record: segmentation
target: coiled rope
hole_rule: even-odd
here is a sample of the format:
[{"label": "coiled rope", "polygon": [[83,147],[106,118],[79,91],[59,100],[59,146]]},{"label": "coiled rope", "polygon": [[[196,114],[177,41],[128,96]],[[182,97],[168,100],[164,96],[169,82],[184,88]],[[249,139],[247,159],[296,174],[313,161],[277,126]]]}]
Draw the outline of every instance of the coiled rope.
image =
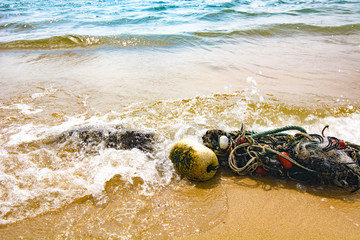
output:
[{"label": "coiled rope", "polygon": [[[243,125],[239,131],[227,132],[220,130],[209,130],[203,137],[204,144],[215,152],[219,159],[222,165],[228,166],[236,173],[240,175],[252,175],[257,174],[264,175],[268,174],[278,178],[287,178],[299,181],[312,182],[316,182],[322,184],[334,184],[341,187],[350,187],[356,190],[360,188],[360,146],[347,142],[342,141],[334,137],[325,137],[324,131],[328,126],[323,129],[322,135],[314,134],[308,134],[304,128],[297,126],[287,126],[259,133],[255,133],[252,131],[245,131]],[[228,148],[224,149],[220,148],[219,139],[221,136],[225,136],[230,140]],[[283,132],[296,130],[298,132],[294,135],[287,134]]]}]

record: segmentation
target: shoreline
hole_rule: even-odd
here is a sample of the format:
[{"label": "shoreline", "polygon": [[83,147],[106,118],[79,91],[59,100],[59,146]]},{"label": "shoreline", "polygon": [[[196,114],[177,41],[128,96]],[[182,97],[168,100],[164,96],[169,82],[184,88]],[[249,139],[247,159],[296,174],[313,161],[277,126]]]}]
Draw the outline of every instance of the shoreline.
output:
[{"label": "shoreline", "polygon": [[[0,236],[10,239],[22,236],[29,238],[49,238],[102,239],[106,238],[209,239],[356,239],[360,238],[360,192],[352,193],[325,192],[330,188],[301,190],[294,184],[270,180],[243,178],[219,174],[216,179],[200,186],[178,178],[167,164],[167,153],[173,140],[188,136],[199,137],[204,128],[235,128],[242,123],[256,130],[297,123],[305,126],[309,132],[319,133],[325,124],[332,124],[329,134],[357,143],[360,102],[359,98],[360,86],[359,48],[335,38],[323,37],[310,37],[258,39],[251,42],[239,42],[224,45],[153,49],[149,48],[119,50],[115,49],[81,51],[31,52],[18,53],[0,52],[1,85],[5,92],[1,100],[1,125],[4,132],[2,154],[7,173],[22,184],[10,183],[3,188],[11,192],[13,185],[36,196],[18,200],[16,193],[4,218],[30,217],[17,223],[0,226]],[[137,152],[104,151],[95,156],[77,155],[62,146],[38,147],[31,139],[41,140],[78,125],[95,124],[106,126],[113,123],[120,124],[130,128],[150,130],[160,134],[161,143],[155,159],[164,165],[156,165]],[[149,195],[142,195],[141,190],[150,186]],[[149,171],[155,179],[147,179]],[[26,171],[35,165],[34,172]],[[15,145],[7,146],[11,139]]]},{"label": "shoreline", "polygon": [[[210,191],[218,197],[212,196],[212,202],[209,206],[214,210],[217,201],[220,208],[226,207],[226,211],[219,214],[213,225],[211,219],[206,218],[213,216],[209,211],[205,218],[189,215],[189,219],[195,218],[195,229],[191,226],[186,227],[188,218],[170,218],[165,214],[157,217],[171,219],[169,223],[165,220],[161,225],[155,224],[158,220],[149,216],[143,226],[132,227],[127,239],[216,239],[346,239],[357,239],[360,235],[360,218],[358,209],[360,208],[359,193],[349,193],[327,187],[314,189],[302,190],[294,182],[284,183],[268,179],[240,177],[234,176],[230,177],[218,176],[216,182],[201,184],[195,189],[201,198],[205,191]],[[116,198],[104,207],[94,205],[91,199],[85,198],[76,201],[63,209],[41,215],[37,217],[0,227],[4,239],[11,239],[15,237],[57,239],[66,237],[73,239],[103,239],[109,237],[106,232],[110,230],[114,235],[120,237],[125,235],[116,235],[124,230],[117,229],[114,221],[110,219],[116,216],[112,212],[122,205]],[[163,195],[171,193],[167,188],[164,194],[158,193],[149,204],[158,203],[164,204],[170,197]],[[74,216],[76,212],[80,213],[80,217],[72,218],[69,214]],[[175,202],[166,202],[174,207],[177,206]],[[196,207],[202,207],[201,202],[196,202]],[[181,183],[179,187],[184,187],[188,183]],[[225,202],[219,201],[220,197],[225,198]],[[127,224],[117,226],[126,228]],[[185,189],[185,194],[191,194]],[[182,213],[189,214],[190,210]],[[170,233],[168,227],[173,229]],[[202,202],[206,205],[210,202]]]},{"label": "shoreline", "polygon": [[[135,102],[188,98],[196,96],[207,96],[217,93],[232,93],[244,90],[257,96],[259,101],[263,98],[303,106],[341,100],[350,101],[350,104],[360,105],[359,95],[360,87],[358,80],[360,76],[360,50],[347,36],[348,42],[341,42],[342,36],[299,36],[295,37],[263,38],[248,41],[238,40],[234,42],[215,45],[186,47],[142,48],[124,49],[108,48],[93,50],[36,51],[12,52],[0,51],[2,79],[0,81],[4,96],[9,97],[38,88],[58,88],[62,91],[84,96],[89,95],[88,102],[98,111],[114,110],[114,101],[122,107]],[[107,104],[113,108],[106,108]],[[27,82],[26,86],[21,84]]]}]

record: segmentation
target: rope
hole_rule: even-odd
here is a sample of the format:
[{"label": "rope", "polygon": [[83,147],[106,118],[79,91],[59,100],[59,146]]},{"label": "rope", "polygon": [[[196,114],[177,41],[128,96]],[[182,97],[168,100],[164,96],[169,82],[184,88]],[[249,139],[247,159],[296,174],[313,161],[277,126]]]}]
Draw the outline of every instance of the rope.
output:
[{"label": "rope", "polygon": [[[352,143],[342,141],[334,137],[325,137],[323,129],[322,136],[317,134],[308,134],[304,128],[297,126],[287,126],[259,133],[255,133],[252,131],[245,131],[243,125],[240,131],[227,132],[220,130],[208,130],[203,137],[203,141],[206,146],[213,150],[218,157],[221,165],[227,166],[239,175],[256,175],[258,167],[262,167],[268,174],[278,178],[288,178],[293,180],[326,184],[333,184],[343,187],[351,187],[355,191],[360,189],[360,146]],[[228,149],[223,149],[219,148],[219,138],[222,136],[228,136],[230,144]],[[283,132],[293,130],[299,131],[294,136],[289,134],[284,134]]]},{"label": "rope", "polygon": [[266,131],[261,133],[255,134],[250,137],[254,138],[257,138],[278,133],[291,130],[296,130],[306,134],[307,132],[304,128],[297,126],[284,126],[286,127],[279,128],[272,130]]},{"label": "rope", "polygon": [[254,156],[247,162],[245,166],[239,168],[237,165],[236,156],[235,158],[234,152],[241,147],[243,147],[244,146],[240,145],[236,147],[231,151],[231,152],[228,159],[229,165],[232,170],[240,175],[245,175],[256,170],[257,167],[262,165],[258,158],[255,156]]},{"label": "rope", "polygon": [[[245,166],[241,168],[237,168],[236,162],[235,151],[241,147],[243,147],[244,146],[240,145],[236,147],[230,152],[228,160],[230,168],[234,171],[241,175],[245,175],[249,173],[249,172],[253,172],[258,166],[262,166],[261,161],[258,157],[257,153],[256,156],[252,156],[251,160],[247,162]],[[315,171],[304,166],[303,166],[293,159],[282,153],[266,146],[257,145],[253,145],[250,147],[262,149],[264,151],[269,151],[273,153],[286,159],[292,163],[305,170],[311,172],[317,172]],[[250,156],[251,151],[248,151]],[[248,165],[253,165],[251,166]]]}]

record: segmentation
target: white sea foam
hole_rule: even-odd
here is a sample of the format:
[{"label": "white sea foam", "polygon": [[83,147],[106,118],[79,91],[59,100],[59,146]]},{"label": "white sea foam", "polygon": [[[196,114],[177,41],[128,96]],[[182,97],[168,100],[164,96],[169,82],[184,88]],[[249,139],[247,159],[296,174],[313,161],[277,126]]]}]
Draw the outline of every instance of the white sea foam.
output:
[{"label": "white sea foam", "polygon": [[19,127],[10,129],[9,128],[8,133],[14,132],[13,133],[15,134],[11,134],[10,139],[7,143],[6,145],[16,145],[24,142],[28,142],[37,140],[40,137],[38,136],[42,131],[38,129],[31,123],[29,124],[23,125]]},{"label": "white sea foam", "polygon": [[[74,154],[74,159],[62,159],[56,156],[56,151],[40,149],[33,152],[18,155],[11,158],[14,168],[2,162],[3,169],[0,172],[0,180],[5,188],[1,190],[0,201],[0,224],[5,224],[19,220],[29,215],[34,216],[43,212],[54,210],[65,205],[82,196],[91,196],[100,203],[106,202],[105,184],[115,176],[119,175],[124,183],[132,185],[134,178],[141,179],[140,194],[148,195],[154,193],[157,188],[168,185],[172,179],[174,171],[167,159],[158,159],[159,156],[163,157],[166,155],[145,153],[137,149],[127,150],[103,149],[96,155],[92,155]],[[5,157],[0,161],[10,161]],[[158,169],[160,169],[165,172],[160,173]]]},{"label": "white sea foam", "polygon": [[358,144],[360,143],[359,127],[360,125],[360,113],[354,113],[344,117],[335,117],[331,116],[320,119],[316,125],[311,125],[306,128],[310,131],[320,133],[325,125],[329,125],[329,128],[323,133],[327,136],[333,136],[343,140]]},{"label": "white sea foam", "polygon": [[48,88],[46,88],[41,92],[39,92],[31,94],[31,98],[34,99],[42,98],[42,97],[53,94],[54,93],[59,90],[57,89],[52,86]]},{"label": "white sea foam", "polygon": [[86,126],[96,126],[100,128],[108,128],[115,125],[121,125],[124,121],[116,119],[108,121],[109,114],[106,114],[102,116],[93,116],[88,118],[84,115],[80,115],[76,116],[68,117],[66,121],[62,122],[60,125],[50,126],[42,124],[38,124],[38,125],[31,123],[18,126],[18,125],[11,127],[8,129],[4,130],[9,136],[10,134],[9,140],[5,145],[10,146],[28,142],[35,141],[49,137],[58,135],[66,131]]},{"label": "white sea foam", "polygon": [[151,155],[143,152],[137,149],[127,150],[105,149],[101,151],[100,155],[91,157],[89,163],[94,163],[90,170],[90,174],[93,178],[90,184],[86,186],[89,192],[93,195],[101,193],[104,189],[104,184],[116,175],[120,175],[122,180],[131,184],[133,184],[133,178],[140,178],[144,182],[141,186],[143,194],[152,194],[153,191],[149,191],[149,190],[159,186],[159,173],[157,169],[158,160],[154,159]]},{"label": "white sea foam", "polygon": [[[265,125],[251,124],[247,127],[259,132],[264,131],[271,129],[278,128],[290,125],[294,125],[303,127],[308,133],[320,134],[325,126],[329,124],[329,128],[324,132],[325,136],[332,136],[352,143],[359,144],[360,142],[360,135],[358,135],[360,123],[360,113],[353,113],[346,117],[335,117],[331,116],[323,118],[319,118],[311,114],[306,118],[306,121],[310,121],[312,124],[304,124],[299,120],[297,116],[286,116],[286,118],[279,118],[279,122],[275,122],[271,120],[267,120],[268,126]],[[259,118],[261,117],[259,114]]]},{"label": "white sea foam", "polygon": [[9,146],[34,141],[45,138],[52,135],[59,134],[65,131],[76,127],[85,123],[85,116],[79,116],[77,117],[69,117],[68,120],[59,125],[53,126],[49,126],[42,124],[34,125],[36,124],[31,123],[19,126],[13,126],[5,131],[10,135],[9,141],[5,144]]},{"label": "white sea foam", "polygon": [[43,111],[42,109],[34,109],[30,106],[26,104],[16,104],[12,105],[17,109],[19,109],[21,112],[22,113],[26,115],[39,113]]},{"label": "white sea foam", "polygon": [[[31,123],[23,125],[14,125],[3,131],[8,137],[9,141],[3,143],[0,154],[0,181],[2,185],[0,189],[0,224],[5,224],[20,220],[29,216],[33,216],[62,207],[83,196],[92,196],[99,204],[107,201],[107,196],[104,192],[106,183],[115,176],[119,176],[124,183],[132,185],[135,178],[141,179],[139,194],[152,195],[157,189],[169,184],[174,176],[174,170],[166,152],[169,148],[172,141],[159,142],[154,152],[146,153],[137,149],[127,150],[106,149],[101,148],[97,154],[88,154],[79,149],[74,154],[66,153],[68,157],[59,157],[57,152],[61,149],[61,144],[43,145],[34,150],[28,149],[23,152],[13,151],[22,143],[40,142],[44,140],[53,138],[66,131],[86,126],[91,126],[101,129],[110,129],[114,126],[125,124],[134,120],[132,119],[111,118],[116,113],[111,113],[100,116],[92,116],[88,118],[83,115],[71,117],[59,125],[53,126]],[[180,124],[179,129],[184,128]]]},{"label": "white sea foam", "polygon": [[[299,116],[287,115],[280,120],[273,118],[262,119],[262,123],[252,122],[245,122],[249,119],[261,119],[263,111],[268,111],[252,99],[258,100],[260,95],[256,88],[256,84],[249,80],[250,88],[246,91],[225,96],[231,100],[223,99],[221,95],[159,102],[153,106],[142,106],[145,104],[135,104],[127,108],[122,112],[114,112],[90,116],[86,114],[69,117],[60,124],[53,126],[33,122],[22,125],[14,124],[1,131],[6,137],[1,144],[0,153],[0,214],[0,225],[20,220],[28,216],[33,216],[65,206],[78,198],[85,196],[92,196],[99,204],[106,203],[107,195],[104,191],[107,182],[117,176],[127,185],[132,185],[136,179],[141,194],[147,195],[152,194],[159,188],[169,185],[174,178],[179,179],[168,157],[168,153],[174,142],[184,138],[190,138],[201,143],[201,138],[207,129],[218,128],[226,131],[237,130],[241,128],[241,123],[245,123],[248,129],[260,131],[287,125],[301,125],[310,133],[320,133],[324,125],[329,124],[330,128],[324,133],[355,143],[360,143],[360,138],[356,134],[360,125],[360,114],[356,112],[344,117],[328,117],[322,118],[309,113],[305,120],[306,124],[299,123]],[[62,145],[55,142],[53,145],[40,145],[36,148],[22,150],[18,148],[22,143],[41,142],[55,137],[66,131],[86,126],[91,126],[101,129],[114,129],[114,126],[122,126],[126,129],[131,129],[149,131],[156,133],[157,144],[153,153],[145,153],[137,149],[127,150],[121,150],[100,148],[97,153],[89,154],[79,149],[73,153],[65,152],[65,157],[60,153]],[[250,101],[256,108],[248,108]],[[29,203],[36,203],[32,207]]]}]

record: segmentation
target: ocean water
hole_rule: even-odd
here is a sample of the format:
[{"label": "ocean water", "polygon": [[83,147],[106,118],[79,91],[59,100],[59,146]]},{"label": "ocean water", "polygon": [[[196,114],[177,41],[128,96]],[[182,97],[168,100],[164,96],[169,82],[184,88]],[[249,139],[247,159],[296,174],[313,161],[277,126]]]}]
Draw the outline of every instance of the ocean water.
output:
[{"label": "ocean water", "polygon": [[[224,0],[164,1],[47,1],[3,0],[0,5],[0,234],[4,239],[31,238],[166,239],[170,238],[207,239],[214,237],[235,239],[239,236],[281,239],[298,238],[324,239],[341,238],[357,239],[360,235],[360,195],[329,187],[310,186],[298,183],[253,177],[240,178],[225,170],[220,170],[214,179],[205,183],[193,183],[177,175],[168,156],[171,146],[183,137],[200,141],[206,130],[215,128],[229,131],[239,129],[242,123],[250,130],[261,131],[288,125],[298,125],[313,133],[319,133],[328,124],[327,134],[359,145],[360,107],[360,1],[318,0],[280,0],[228,1]],[[154,133],[156,139],[155,150],[149,153],[137,149],[120,150],[90,145],[82,146],[75,139],[56,141],[64,132],[85,127],[107,130],[119,128]],[[314,222],[324,223],[314,228]]]},{"label": "ocean water", "polygon": [[2,50],[25,49],[64,49],[114,46],[115,47],[176,46],[190,46],[202,44],[215,44],[221,42],[225,42],[240,38],[253,38],[301,35],[356,35],[359,31],[359,1],[354,0],[346,1],[331,0],[327,1],[294,1],[290,0],[282,1],[275,0],[235,1],[218,0],[210,1],[9,1],[5,0],[1,2],[0,41]]}]

